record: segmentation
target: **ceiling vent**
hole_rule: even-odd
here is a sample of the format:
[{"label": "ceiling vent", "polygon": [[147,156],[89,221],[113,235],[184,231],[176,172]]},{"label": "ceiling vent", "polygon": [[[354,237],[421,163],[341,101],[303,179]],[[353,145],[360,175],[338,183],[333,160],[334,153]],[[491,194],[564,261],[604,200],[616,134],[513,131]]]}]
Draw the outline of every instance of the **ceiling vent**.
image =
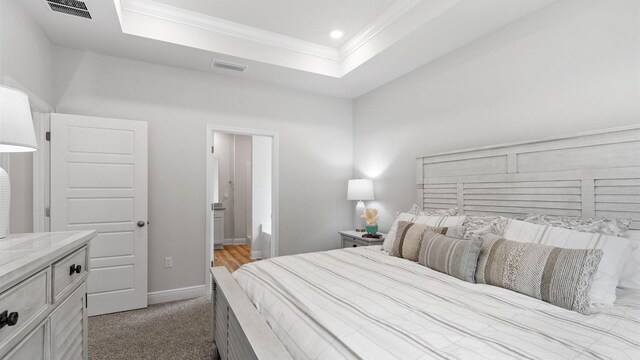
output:
[{"label": "ceiling vent", "polygon": [[58,12],[66,14],[85,18],[92,19],[84,1],[74,0],[46,0],[52,11]]},{"label": "ceiling vent", "polygon": [[220,60],[216,60],[214,59],[211,66],[230,70],[242,72],[246,71],[248,67],[246,65],[228,62]]}]

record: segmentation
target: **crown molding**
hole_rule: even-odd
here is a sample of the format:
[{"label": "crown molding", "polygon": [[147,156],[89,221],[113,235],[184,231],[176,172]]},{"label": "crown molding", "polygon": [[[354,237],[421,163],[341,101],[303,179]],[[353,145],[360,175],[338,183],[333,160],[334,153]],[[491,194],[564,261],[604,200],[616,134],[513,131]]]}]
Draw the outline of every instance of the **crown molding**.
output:
[{"label": "crown molding", "polygon": [[122,10],[139,14],[153,17],[172,22],[195,27],[257,42],[303,53],[335,61],[340,61],[337,48],[330,47],[272,32],[254,27],[195,12],[150,0],[120,0]]},{"label": "crown molding", "polygon": [[411,9],[422,2],[424,0],[397,0],[389,7],[366,26],[340,47],[338,51],[339,55],[339,60],[342,60],[358,49],[399,18]]},{"label": "crown molding", "polygon": [[203,29],[268,45],[286,49],[338,62],[343,60],[366,43],[408,11],[424,0],[397,0],[389,7],[339,48],[330,47],[254,27],[212,16],[192,11],[150,0],[119,0],[120,10],[157,18],[163,20]]}]

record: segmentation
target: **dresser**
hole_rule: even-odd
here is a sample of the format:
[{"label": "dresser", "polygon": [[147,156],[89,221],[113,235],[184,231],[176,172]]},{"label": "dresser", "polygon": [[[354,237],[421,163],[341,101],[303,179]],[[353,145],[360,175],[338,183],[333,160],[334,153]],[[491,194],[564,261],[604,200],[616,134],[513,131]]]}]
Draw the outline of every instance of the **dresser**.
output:
[{"label": "dresser", "polygon": [[377,233],[382,236],[380,239],[366,238],[362,236],[366,234],[365,232],[349,231],[340,231],[339,233],[341,237],[341,246],[342,248],[363,246],[380,245],[384,242],[384,239],[386,235],[385,233]]},{"label": "dresser", "polygon": [[87,348],[87,286],[89,241],[96,235],[95,231],[83,231],[10,235],[4,239],[0,239],[0,359],[15,360],[37,360],[41,359],[62,360],[88,359]]}]

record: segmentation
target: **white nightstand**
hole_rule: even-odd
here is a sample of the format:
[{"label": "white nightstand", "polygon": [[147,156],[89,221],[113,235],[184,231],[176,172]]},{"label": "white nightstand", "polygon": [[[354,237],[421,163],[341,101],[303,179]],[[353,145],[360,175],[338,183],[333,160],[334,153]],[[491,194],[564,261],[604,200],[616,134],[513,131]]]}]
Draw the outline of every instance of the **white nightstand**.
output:
[{"label": "white nightstand", "polygon": [[341,242],[342,248],[354,247],[363,246],[380,245],[383,243],[384,239],[387,234],[378,232],[379,235],[382,235],[382,238],[378,239],[368,238],[361,237],[366,234],[365,232],[347,231],[338,231],[341,236]]}]

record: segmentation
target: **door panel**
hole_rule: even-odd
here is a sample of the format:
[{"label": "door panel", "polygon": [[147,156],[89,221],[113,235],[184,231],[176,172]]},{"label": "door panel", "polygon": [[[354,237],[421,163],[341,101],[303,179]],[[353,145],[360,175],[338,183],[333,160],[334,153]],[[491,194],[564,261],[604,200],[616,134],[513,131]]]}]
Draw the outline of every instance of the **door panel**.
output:
[{"label": "door panel", "polygon": [[[58,114],[51,114],[51,231],[97,230],[98,234],[90,244],[90,269],[88,283],[88,312],[93,315],[147,307],[147,122]],[[143,221],[144,227],[137,227],[137,221]]]}]

